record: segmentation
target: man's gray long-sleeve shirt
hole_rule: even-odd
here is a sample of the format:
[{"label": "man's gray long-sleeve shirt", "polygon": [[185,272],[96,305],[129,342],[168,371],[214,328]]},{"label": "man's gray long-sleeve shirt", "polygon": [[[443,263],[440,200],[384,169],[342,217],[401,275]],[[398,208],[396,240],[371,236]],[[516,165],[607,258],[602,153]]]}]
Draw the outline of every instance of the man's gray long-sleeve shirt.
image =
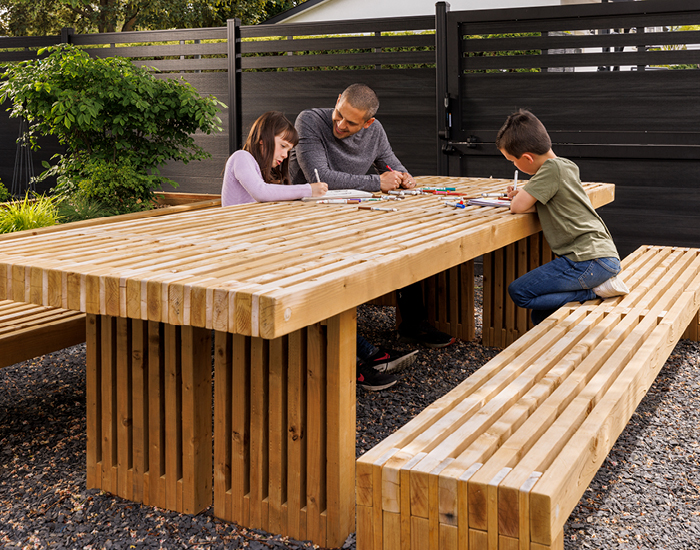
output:
[{"label": "man's gray long-sleeve shirt", "polygon": [[315,181],[314,169],[318,170],[320,180],[328,184],[329,189],[360,189],[374,192],[380,190],[380,176],[376,174],[367,175],[368,170],[374,165],[380,173],[387,171],[387,166],[396,171],[407,172],[394,153],[382,126],[377,119],[368,128],[364,128],[355,134],[343,139],[336,138],[333,133],[332,109],[320,109],[316,108],[303,111],[298,116],[295,123],[300,139],[298,144],[292,151],[289,168],[291,180],[295,184]]}]

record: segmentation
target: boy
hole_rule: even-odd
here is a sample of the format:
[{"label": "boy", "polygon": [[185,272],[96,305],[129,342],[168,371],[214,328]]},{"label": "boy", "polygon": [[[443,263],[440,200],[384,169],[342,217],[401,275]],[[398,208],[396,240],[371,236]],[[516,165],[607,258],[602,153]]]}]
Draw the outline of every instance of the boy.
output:
[{"label": "boy", "polygon": [[608,229],[593,207],[580,181],[578,167],[570,160],[556,156],[551,147],[551,140],[543,124],[530,111],[520,110],[510,115],[499,131],[495,144],[508,161],[512,161],[517,169],[533,177],[518,190],[508,187],[512,213],[537,212],[544,235],[557,258],[517,279],[508,288],[510,296],[519,307],[532,309],[532,323],[537,324],[566,303],[575,301],[582,302],[597,298],[606,298],[626,294],[630,291],[616,275],[621,271],[619,256]]}]

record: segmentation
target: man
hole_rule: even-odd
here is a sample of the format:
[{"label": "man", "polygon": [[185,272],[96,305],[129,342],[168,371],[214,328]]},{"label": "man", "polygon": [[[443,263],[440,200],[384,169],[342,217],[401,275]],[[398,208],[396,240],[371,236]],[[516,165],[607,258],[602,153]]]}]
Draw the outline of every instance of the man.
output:
[{"label": "man", "polygon": [[[293,184],[304,183],[315,180],[314,170],[318,170],[320,180],[327,183],[330,189],[360,189],[373,192],[415,187],[415,182],[394,154],[382,125],[374,116],[379,106],[378,98],[372,89],[362,84],[353,84],[339,96],[334,109],[308,109],[299,114],[295,123],[300,139],[290,158],[290,175]],[[368,174],[373,165],[378,173]]]},{"label": "man", "polygon": [[[380,105],[374,90],[363,84],[353,84],[340,94],[333,109],[314,108],[301,112],[296,119],[295,126],[299,134],[299,144],[292,150],[289,167],[291,181],[296,184],[314,181],[316,169],[320,180],[327,183],[329,189],[360,189],[373,192],[415,187],[415,181],[393,152],[381,123],[374,117]],[[402,319],[399,329],[400,341],[417,342],[433,348],[441,348],[451,344],[456,340],[428,324],[420,284],[416,283],[397,292],[398,304]],[[358,384],[363,385],[361,378],[363,363],[369,363],[368,359],[385,353],[393,358],[392,352],[378,349],[359,339],[358,344]],[[369,173],[373,167],[377,173]]]}]

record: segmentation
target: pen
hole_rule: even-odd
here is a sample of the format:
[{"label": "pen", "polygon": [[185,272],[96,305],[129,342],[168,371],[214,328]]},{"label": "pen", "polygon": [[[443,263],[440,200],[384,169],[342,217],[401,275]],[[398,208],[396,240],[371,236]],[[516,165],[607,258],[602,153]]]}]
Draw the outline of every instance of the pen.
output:
[{"label": "pen", "polygon": [[459,200],[461,202],[468,200],[480,198],[482,196],[467,196],[463,194],[462,193],[458,200],[457,198],[456,200],[453,196],[448,196],[442,195],[438,197],[442,200],[446,201],[450,201]]},{"label": "pen", "polygon": [[390,190],[389,189],[388,194],[393,195],[399,195],[397,196],[402,197],[405,195],[419,195],[423,194],[422,191],[414,189],[409,190],[407,189],[402,189],[400,190]]},{"label": "pen", "polygon": [[314,171],[316,178],[317,182],[320,182],[319,174],[317,169],[314,169]]},{"label": "pen", "polygon": [[375,206],[358,206],[358,209],[369,210],[379,211],[392,212],[398,211],[398,209],[396,208],[391,208]]},{"label": "pen", "polygon": [[505,198],[507,197],[507,193],[482,193],[481,196],[484,197],[490,197]]}]

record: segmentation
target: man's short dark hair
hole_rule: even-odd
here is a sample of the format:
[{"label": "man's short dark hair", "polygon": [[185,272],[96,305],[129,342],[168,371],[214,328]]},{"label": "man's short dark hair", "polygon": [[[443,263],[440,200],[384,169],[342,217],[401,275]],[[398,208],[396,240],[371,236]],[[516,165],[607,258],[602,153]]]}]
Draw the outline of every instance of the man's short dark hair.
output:
[{"label": "man's short dark hair", "polygon": [[510,115],[497,134],[495,144],[498,149],[504,151],[518,159],[525,153],[532,153],[540,155],[547,153],[552,147],[551,140],[543,123],[528,110],[520,109]]},{"label": "man's short dark hair", "polygon": [[342,92],[341,97],[354,108],[360,110],[365,111],[365,121],[375,116],[379,106],[379,101],[374,91],[368,86],[364,84],[356,83],[351,85]]}]

